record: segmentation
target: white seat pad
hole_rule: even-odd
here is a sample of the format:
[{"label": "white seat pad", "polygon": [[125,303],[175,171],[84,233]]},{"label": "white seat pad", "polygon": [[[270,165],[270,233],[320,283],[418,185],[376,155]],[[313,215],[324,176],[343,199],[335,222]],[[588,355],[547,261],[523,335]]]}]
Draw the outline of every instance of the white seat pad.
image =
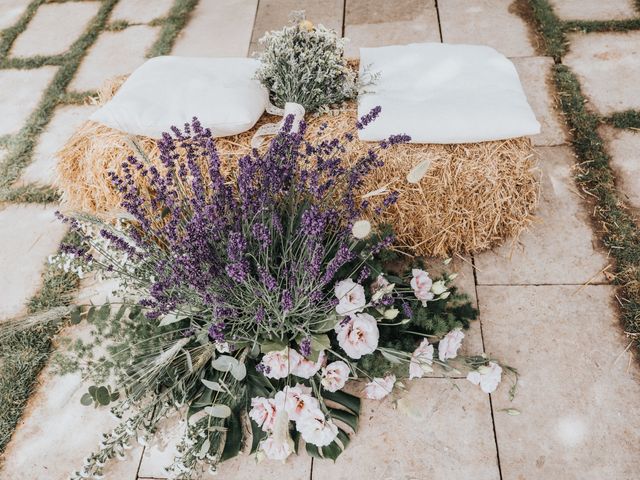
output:
[{"label": "white seat pad", "polygon": [[379,72],[379,79],[358,99],[358,113],[361,117],[378,105],[382,108],[379,117],[359,132],[360,138],[367,141],[382,140],[392,134],[409,134],[413,143],[435,143],[439,144],[468,143],[505,139],[538,134],[541,127],[528,103],[513,63],[491,47],[476,45],[454,45],[435,43],[410,44],[410,45],[360,49],[360,70],[367,68],[373,73]]},{"label": "white seat pad", "polygon": [[164,56],[150,59],[131,74],[112,99],[89,118],[94,121],[128,133],[158,138],[173,125],[180,128],[196,116],[204,127],[210,128],[214,136],[219,137],[240,133],[252,128],[263,113],[268,102],[268,91],[253,77],[259,65],[257,60],[246,58],[196,58]]}]

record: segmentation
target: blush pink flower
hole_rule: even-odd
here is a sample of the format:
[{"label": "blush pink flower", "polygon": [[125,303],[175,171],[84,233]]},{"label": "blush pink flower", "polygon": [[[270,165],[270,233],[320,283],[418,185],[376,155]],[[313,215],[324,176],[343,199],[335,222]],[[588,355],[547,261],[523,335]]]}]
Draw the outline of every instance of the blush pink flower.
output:
[{"label": "blush pink flower", "polygon": [[294,443],[289,433],[289,419],[285,410],[280,410],[277,414],[274,426],[273,431],[268,438],[260,442],[260,448],[268,459],[284,461],[294,450]]},{"label": "blush pink flower", "polygon": [[277,392],[275,396],[275,401],[277,405],[282,405],[290,420],[297,421],[309,412],[315,409],[319,409],[319,403],[317,399],[311,395],[311,388],[298,383],[295,387],[286,387],[281,391]]},{"label": "blush pink flower", "polygon": [[255,397],[251,399],[251,410],[249,411],[249,415],[252,420],[266,432],[273,430],[277,411],[276,401],[273,399],[262,397]]},{"label": "blush pink flower", "polygon": [[495,391],[501,381],[502,368],[496,362],[489,362],[488,366],[482,366],[477,370],[468,373],[467,380],[476,385],[479,384],[483,392],[489,394]]},{"label": "blush pink flower", "polygon": [[367,354],[374,352],[378,345],[379,333],[377,323],[374,317],[366,313],[359,313],[351,316],[349,321],[343,325],[339,324],[334,328],[337,333],[337,339],[340,346],[350,358],[358,359]]},{"label": "blush pink flower", "polygon": [[445,336],[438,344],[438,355],[440,360],[443,361],[450,359],[456,358],[462,341],[465,336],[461,329],[457,328],[449,332]]},{"label": "blush pink flower", "polygon": [[296,369],[299,363],[303,357],[296,351],[287,347],[283,350],[269,352],[264,355],[261,362],[265,368],[264,373],[268,378],[279,379],[285,378]]},{"label": "blush pink flower", "polygon": [[365,292],[363,286],[348,278],[339,282],[335,286],[334,291],[335,295],[339,302],[335,309],[337,314],[343,316],[356,313],[362,311],[366,304]]},{"label": "blush pink flower", "polygon": [[307,379],[315,375],[326,362],[326,355],[323,350],[319,355],[318,360],[314,362],[305,358],[300,354],[300,360],[292,371],[291,373],[296,376]]},{"label": "blush pink flower", "polygon": [[379,400],[385,397],[391,393],[393,389],[394,385],[396,381],[396,376],[391,374],[386,376],[383,378],[376,377],[370,382],[365,386],[364,393],[365,397],[371,399],[375,400]]},{"label": "blush pink flower", "polygon": [[433,345],[430,345],[427,339],[424,339],[419,345],[413,353],[410,361],[409,368],[410,379],[417,378],[421,378],[425,372],[425,367],[428,368],[432,364],[434,349]]},{"label": "blush pink flower", "polygon": [[434,296],[433,292],[431,290],[433,282],[426,271],[419,269],[412,269],[412,279],[410,283],[416,297],[417,298],[422,301],[422,305],[426,306],[427,301],[433,300]]},{"label": "blush pink flower", "polygon": [[335,440],[338,434],[338,427],[329,419],[327,419],[320,409],[315,409],[308,412],[299,419],[296,423],[296,428],[300,433],[305,442],[312,444],[319,447],[327,446]]},{"label": "blush pink flower", "polygon": [[344,387],[349,377],[350,369],[348,365],[343,361],[336,361],[329,364],[324,368],[322,370],[322,376],[321,383],[325,390],[332,392],[336,392]]}]

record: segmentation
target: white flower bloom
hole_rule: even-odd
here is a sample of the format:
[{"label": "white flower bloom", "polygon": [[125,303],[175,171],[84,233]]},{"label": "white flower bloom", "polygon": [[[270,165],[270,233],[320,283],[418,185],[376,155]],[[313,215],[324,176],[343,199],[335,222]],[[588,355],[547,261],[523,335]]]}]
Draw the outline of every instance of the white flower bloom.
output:
[{"label": "white flower bloom", "polygon": [[364,393],[365,397],[370,399],[377,400],[382,399],[392,392],[396,379],[396,375],[388,375],[383,378],[376,377],[370,382],[365,386]]},{"label": "white flower bloom", "polygon": [[438,355],[440,360],[443,361],[450,359],[456,358],[463,339],[465,335],[459,327],[446,334],[444,338],[439,341],[438,346]]},{"label": "white flower bloom", "polygon": [[337,339],[340,346],[347,354],[351,358],[358,359],[367,354],[374,352],[378,345],[379,336],[379,332],[375,318],[366,313],[360,313],[351,316],[349,321],[343,325],[336,325],[335,330],[337,333]]},{"label": "white flower bloom", "polygon": [[305,442],[312,444],[319,447],[327,446],[334,441],[338,434],[338,427],[329,419],[327,419],[320,409],[315,409],[308,412],[296,422],[296,428],[300,433]]},{"label": "white flower bloom", "polygon": [[251,399],[251,410],[249,411],[249,415],[252,420],[266,432],[273,430],[274,425],[277,412],[276,401],[273,399],[262,397],[255,397]]},{"label": "white flower bloom", "polygon": [[302,358],[300,354],[296,351],[287,347],[283,350],[269,352],[264,355],[261,362],[266,368],[264,375],[269,378],[278,379],[286,378],[298,365]]},{"label": "white flower bloom", "polygon": [[311,410],[319,408],[319,401],[311,395],[311,388],[298,383],[295,387],[286,386],[283,390],[276,393],[275,398],[276,405],[282,406],[291,420],[297,421],[303,416]]},{"label": "white flower bloom", "polygon": [[289,433],[289,419],[287,414],[282,408],[277,414],[272,434],[266,439],[260,442],[260,449],[268,459],[284,461],[294,450],[294,444]]},{"label": "white flower bloom", "polygon": [[371,225],[369,221],[365,220],[359,220],[354,223],[352,230],[352,235],[357,239],[363,239],[367,237],[371,231]]},{"label": "white flower bloom", "polygon": [[322,375],[321,384],[327,391],[336,392],[344,387],[349,377],[350,369],[348,365],[343,361],[336,361],[331,363],[322,369]]},{"label": "white flower bloom", "polygon": [[291,373],[296,376],[307,379],[310,378],[316,374],[324,364],[326,361],[326,355],[324,351],[319,354],[318,360],[314,362],[305,358],[300,354],[300,360],[292,371]]},{"label": "white flower bloom", "polygon": [[417,378],[421,378],[424,374],[424,373],[432,370],[430,366],[432,364],[434,349],[433,345],[430,345],[427,339],[424,339],[413,353],[410,361],[409,368],[410,379]]},{"label": "white flower bloom", "polygon": [[444,280],[439,280],[435,282],[434,282],[431,288],[431,290],[436,296],[440,295],[444,293],[448,290],[446,286],[446,284]]},{"label": "white flower bloom", "polygon": [[338,305],[336,307],[336,311],[338,315],[346,315],[361,312],[366,304],[365,292],[363,287],[349,278],[338,282],[335,286],[334,292],[339,301]]},{"label": "white flower bloom", "polygon": [[488,366],[482,366],[477,370],[468,373],[467,380],[476,385],[479,384],[483,392],[489,394],[495,391],[501,381],[502,368],[496,362],[489,362]]},{"label": "white flower bloom", "polygon": [[410,283],[416,297],[417,298],[422,301],[422,305],[425,306],[428,301],[433,300],[434,296],[433,292],[431,290],[433,283],[427,272],[420,269],[412,269],[412,279]]}]

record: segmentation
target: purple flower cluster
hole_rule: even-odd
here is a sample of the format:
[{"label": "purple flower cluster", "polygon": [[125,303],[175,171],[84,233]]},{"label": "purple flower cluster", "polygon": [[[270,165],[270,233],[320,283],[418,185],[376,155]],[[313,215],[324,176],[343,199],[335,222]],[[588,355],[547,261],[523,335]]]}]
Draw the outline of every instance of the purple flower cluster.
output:
[{"label": "purple flower cluster", "polygon": [[[199,312],[192,320],[207,328],[211,340],[220,341],[237,336],[245,338],[248,332],[235,330],[240,321],[258,331],[277,319],[295,320],[299,310],[329,311],[332,307],[332,290],[338,272],[357,257],[349,225],[356,219],[364,218],[369,205],[358,197],[358,189],[371,171],[382,165],[378,150],[409,139],[402,135],[392,137],[346,167],[343,162],[351,136],[312,143],[305,139],[306,126],[303,122],[292,132],[293,116],[288,116],[281,131],[274,137],[265,152],[254,151],[236,160],[237,168],[232,178],[223,174],[223,165],[210,131],[202,127],[195,118],[181,130],[175,127],[158,142],[160,165],[154,166],[146,159],[130,158],[122,164],[121,173],[110,172],[111,181],[122,197],[122,205],[135,221],[130,222],[123,238],[105,227],[100,233],[115,249],[126,253],[140,265],[141,270],[151,272],[146,297],[140,302],[150,318],[157,318],[186,303]],[[364,128],[380,114],[379,106],[358,121],[357,128]],[[385,208],[396,201],[397,194],[391,193],[383,202]],[[391,243],[390,237],[372,248],[378,252]],[[211,318],[226,320],[209,325]]]}]

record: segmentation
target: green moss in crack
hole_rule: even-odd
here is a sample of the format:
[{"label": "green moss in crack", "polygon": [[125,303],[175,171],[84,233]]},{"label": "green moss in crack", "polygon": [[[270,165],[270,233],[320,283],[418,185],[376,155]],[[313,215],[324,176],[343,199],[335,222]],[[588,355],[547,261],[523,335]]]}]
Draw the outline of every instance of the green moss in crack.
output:
[{"label": "green moss in crack", "polygon": [[640,231],[632,215],[626,207],[616,188],[614,174],[609,165],[610,158],[598,133],[598,127],[601,123],[601,118],[587,110],[579,82],[573,73],[565,65],[555,65],[554,77],[562,108],[573,134],[572,144],[579,159],[577,180],[583,189],[595,199],[595,217],[599,224],[599,233],[603,242],[616,262],[616,282],[622,287],[619,297],[626,332],[632,335],[640,347],[640,287]]},{"label": "green moss in crack", "polygon": [[543,41],[547,54],[552,57],[558,62],[567,50],[567,42],[562,21],[556,16],[548,0],[530,0],[530,4],[532,16],[535,20],[537,30]]},{"label": "green moss in crack", "polygon": [[632,18],[634,19],[618,20],[590,21],[567,21],[564,25],[565,31],[586,33],[605,32],[623,32],[636,30],[640,29],[640,18]]},{"label": "green moss in crack", "polygon": [[621,112],[617,112],[606,118],[607,123],[612,125],[617,128],[628,129],[640,129],[640,111],[630,110]]},{"label": "green moss in crack", "polygon": [[147,53],[148,58],[169,54],[178,35],[186,24],[192,11],[197,5],[199,0],[176,0],[173,6],[165,19],[160,19],[153,23],[162,25],[161,31],[159,37]]}]

